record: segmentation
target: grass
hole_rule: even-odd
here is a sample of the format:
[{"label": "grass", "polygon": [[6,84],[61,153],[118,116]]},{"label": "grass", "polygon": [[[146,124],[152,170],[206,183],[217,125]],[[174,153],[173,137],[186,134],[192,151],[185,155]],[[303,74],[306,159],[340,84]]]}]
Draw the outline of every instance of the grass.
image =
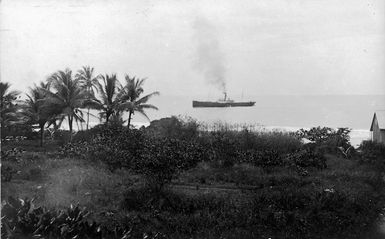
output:
[{"label": "grass", "polygon": [[65,158],[61,159],[55,158],[42,152],[33,152],[25,151],[17,161],[3,161],[3,166],[10,166],[17,172],[10,182],[2,183],[1,192],[2,200],[10,196],[24,198],[34,198],[36,204],[51,207],[66,207],[71,204],[80,204],[92,210],[103,208],[117,207],[116,201],[122,196],[120,192],[133,185],[139,181],[137,176],[132,176],[128,173],[123,171],[118,171],[112,173],[104,166],[96,163],[92,164],[80,160]]}]

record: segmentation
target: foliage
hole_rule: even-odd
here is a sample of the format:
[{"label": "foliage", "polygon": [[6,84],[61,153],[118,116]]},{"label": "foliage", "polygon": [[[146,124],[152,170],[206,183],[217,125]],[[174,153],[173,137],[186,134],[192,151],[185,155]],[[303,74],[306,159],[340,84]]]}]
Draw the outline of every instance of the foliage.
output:
[{"label": "foliage", "polygon": [[60,148],[58,152],[58,156],[64,158],[69,157],[67,158],[72,158],[87,159],[88,153],[90,151],[91,151],[89,144],[86,142],[77,142],[75,143],[67,143],[65,144],[61,147]]},{"label": "foliage", "polygon": [[109,121],[111,116],[121,115],[121,110],[117,109],[120,103],[120,99],[117,94],[123,89],[120,83],[115,74],[110,75],[106,74],[105,76],[99,76],[103,84],[99,82],[97,83],[97,87],[100,99],[94,98],[90,99],[86,104],[91,107],[100,111],[99,113],[100,117],[106,119],[107,124]]},{"label": "foliage", "polygon": [[42,89],[46,97],[44,101],[43,109],[48,112],[60,110],[60,115],[68,117],[67,118],[70,134],[70,141],[72,138],[73,121],[80,122],[84,122],[83,113],[79,108],[84,108],[87,101],[88,92],[82,87],[81,80],[77,78],[73,79],[71,70],[67,69],[64,71],[59,71],[53,74],[49,77],[48,82],[49,86],[52,91],[46,89]]},{"label": "foliage", "polygon": [[326,159],[322,153],[315,151],[317,150],[307,149],[303,149],[298,151],[291,154],[286,155],[284,162],[289,165],[292,165],[302,167],[314,167],[320,169],[324,169],[327,167],[326,163]]},{"label": "foliage", "polygon": [[142,228],[135,225],[116,226],[112,230],[101,224],[89,219],[90,214],[86,209],[82,209],[78,206],[71,206],[65,210],[55,211],[57,210],[48,210],[42,207],[35,207],[32,200],[27,199],[23,200],[17,200],[11,197],[2,207],[2,220],[1,218],[2,227],[1,234],[3,238],[69,238],[132,238],[163,238],[162,234],[158,232],[153,232],[141,231]]},{"label": "foliage", "polygon": [[17,171],[10,165],[6,165],[6,164],[8,161],[13,162],[17,162],[20,158],[22,151],[20,148],[13,148],[8,150],[4,149],[1,149],[1,158],[2,162],[1,169],[1,181],[4,182],[10,182],[12,179],[13,175],[17,173]]},{"label": "foliage", "polygon": [[23,151],[21,148],[13,147],[15,148],[7,149],[9,150],[3,149],[1,151],[1,160],[4,161],[16,161],[18,160],[20,156]]},{"label": "foliage", "polygon": [[99,125],[74,137],[74,142],[64,145],[61,149],[59,153],[61,157],[70,157],[86,159],[94,161],[99,160],[105,163],[112,171],[123,167],[130,168],[133,161],[141,157],[142,150],[144,146],[144,141],[145,137],[142,131],[129,129],[120,125],[112,124],[102,124],[104,125]]},{"label": "foliage", "polygon": [[[95,98],[95,91],[98,91],[97,86],[99,83],[98,79],[101,77],[100,75],[94,76],[94,68],[89,66],[83,66],[78,72],[75,76],[81,83],[82,85],[85,89],[88,95],[87,96],[87,100],[91,100]],[[91,105],[87,105],[87,101],[85,106],[88,108],[87,114],[86,127],[87,131],[89,127],[89,123],[90,109]]]},{"label": "foliage", "polygon": [[30,88],[30,92],[27,96],[27,98],[22,106],[22,110],[21,114],[24,119],[25,123],[30,125],[37,124],[40,129],[40,146],[43,146],[44,132],[44,128],[46,124],[51,122],[55,120],[57,116],[61,113],[60,108],[56,108],[44,107],[44,103],[46,95],[43,90],[49,90],[48,85],[41,82],[40,87],[35,85],[35,88]]},{"label": "foliage", "polygon": [[1,170],[1,181],[4,182],[10,182],[12,179],[13,175],[17,173],[16,169],[15,171],[11,166],[8,166],[2,165]]},{"label": "foliage", "polygon": [[176,139],[163,138],[161,139],[147,139],[139,157],[134,158],[134,160],[132,168],[137,172],[145,176],[149,186],[155,190],[159,190],[181,171],[189,169],[195,166],[198,162],[202,160],[203,155],[203,151],[199,144],[195,143]]},{"label": "foliage", "polygon": [[125,78],[126,81],[124,87],[120,90],[118,98],[121,102],[118,108],[124,111],[128,111],[129,115],[128,122],[128,128],[130,125],[132,116],[136,111],[145,117],[145,118],[149,119],[145,112],[146,109],[152,109],[159,110],[156,106],[146,103],[154,96],[159,95],[159,92],[153,92],[144,96],[140,96],[144,93],[143,85],[146,79],[139,79],[135,77],[129,77],[129,75],[126,75]]},{"label": "foliage", "polygon": [[210,155],[209,160],[214,162],[221,166],[226,167],[231,167],[238,162],[238,156],[239,142],[236,137],[232,136],[236,133],[226,132],[222,132],[218,131],[216,132],[212,132],[207,135],[203,136],[202,140],[205,142],[208,148],[209,154]]},{"label": "foliage", "polygon": [[1,138],[5,138],[7,132],[6,129],[11,126],[20,123],[19,110],[18,104],[17,103],[17,99],[20,93],[21,92],[15,91],[10,91],[10,89],[11,85],[9,83],[5,82],[0,82],[0,118]]},{"label": "foliage", "polygon": [[[119,168],[126,167],[130,168],[132,166],[132,162],[140,158],[144,147],[144,136],[142,131],[138,130],[130,130],[126,128],[122,128],[119,126],[112,126],[112,125],[103,129],[99,136],[95,138],[92,142],[92,151],[90,155],[91,158],[98,159],[104,162],[113,170]],[[115,134],[113,133],[118,131],[119,133]]]},{"label": "foliage", "polygon": [[231,232],[232,237],[237,237],[236,230],[244,231],[246,238],[268,238],[334,238],[338,235],[342,238],[359,236],[378,220],[378,215],[383,212],[384,199],[382,194],[373,189],[361,188],[352,191],[335,188],[325,188],[317,184],[312,180],[293,180],[289,178],[277,184],[249,193],[242,193],[237,200],[232,194],[222,194],[216,193],[187,195],[173,191],[164,191],[159,195],[143,188],[130,190],[125,193],[125,198],[123,205],[125,209],[144,212],[158,211],[157,219],[162,228],[166,228],[169,234],[183,236],[187,238],[196,237],[199,233],[208,232],[215,238],[223,238],[226,233]]},{"label": "foliage", "polygon": [[301,129],[296,132],[298,137],[307,139],[315,143],[322,148],[327,151],[334,153],[339,152],[337,147],[341,147],[345,150],[351,147],[350,142],[350,138],[349,134],[351,130],[348,128],[339,128],[336,130],[332,128],[327,127],[323,127],[317,126],[319,127],[314,127],[308,130]]},{"label": "foliage", "polygon": [[256,195],[254,200],[257,218],[267,226],[278,232],[283,233],[283,238],[297,238],[297,236],[306,237],[311,237],[311,235],[323,235],[323,237],[340,235],[341,236],[348,236],[359,235],[362,230],[366,230],[371,224],[377,220],[379,214],[383,209],[381,205],[384,202],[380,195],[373,191],[368,196],[364,193],[354,194],[350,195],[345,192],[334,189],[327,189],[320,190],[311,185],[299,187],[296,185],[286,185],[281,187],[276,187],[272,189],[266,189]]},{"label": "foliage", "polygon": [[198,132],[199,125],[194,119],[188,118],[184,120],[175,116],[164,118],[157,120],[151,121],[150,125],[145,129],[146,133],[152,137],[160,137],[175,138],[183,140],[192,140],[196,139],[199,135],[199,130]]},{"label": "foliage", "polygon": [[241,148],[246,150],[250,149],[259,150],[274,150],[281,154],[290,153],[295,151],[301,148],[302,144],[300,140],[296,136],[291,133],[277,131],[265,132],[254,132],[244,129],[237,134],[237,140],[241,142]]},{"label": "foliage", "polygon": [[[94,215],[103,233],[102,238],[114,238],[115,233],[120,236],[124,230],[131,231],[130,238],[141,238],[145,235],[164,235],[168,238],[207,238],[207,234],[212,238],[334,238],[350,238],[366,231],[369,226],[374,225],[383,211],[384,199],[384,185],[381,174],[368,165],[345,159],[328,155],[328,169],[314,171],[307,161],[299,163],[311,173],[306,177],[301,177],[290,167],[283,166],[273,167],[272,171],[268,172],[246,164],[236,165],[232,168],[211,168],[207,165],[185,171],[191,166],[176,171],[175,176],[184,171],[180,178],[187,174],[198,178],[206,178],[208,183],[200,190],[195,188],[187,189],[171,185],[165,188],[161,192],[143,188],[141,179],[147,179],[135,175],[135,180],[123,180],[123,177],[132,177],[132,170],[119,170],[113,173],[108,172],[102,164],[96,164],[91,171],[89,161],[71,160],[67,158],[62,160],[47,160],[55,168],[67,166],[51,173],[56,176],[55,180],[49,179],[50,189],[40,182],[34,185],[44,185],[39,191],[44,195],[42,205],[56,205],[48,195],[53,193],[61,199],[67,196],[59,190],[72,190],[72,184],[77,192],[71,192],[71,200],[57,205],[68,205],[70,201],[78,201],[99,212],[88,216],[87,221],[92,223]],[[98,131],[87,144],[97,137],[113,137],[121,129],[108,126],[97,126]],[[229,190],[214,188],[229,181],[234,189]],[[236,183],[252,185],[251,189],[237,188]],[[27,182],[23,187],[30,191],[34,182]],[[24,193],[26,189],[17,188],[15,194]],[[12,182],[4,184],[7,187],[13,187],[18,184]],[[163,150],[160,145],[157,150],[150,150],[157,153]],[[26,231],[25,238],[31,238],[32,234]],[[121,207],[119,206],[125,189],[126,191]],[[75,169],[75,164],[80,164],[85,167]],[[103,195],[112,195],[112,199],[106,199]],[[33,153],[30,157],[46,155]],[[283,162],[289,164],[285,159],[285,154],[282,154]],[[54,215],[60,215],[53,210],[48,210]],[[91,195],[84,196],[84,192],[90,192]],[[205,170],[206,176],[198,173]],[[143,146],[148,146],[146,138]],[[137,165],[135,160],[130,167]],[[187,143],[180,140],[177,144]],[[43,238],[50,238],[45,233]],[[36,168],[35,160],[32,167]],[[83,179],[82,186],[78,183]],[[23,232],[17,228],[17,233]],[[17,238],[23,238],[18,233]],[[61,238],[55,235],[51,238]],[[97,186],[100,182],[104,186]],[[185,148],[179,145],[178,149]],[[296,152],[301,155],[305,152]],[[53,187],[58,190],[51,191]],[[173,143],[168,148],[173,148]],[[84,175],[90,175],[90,179]],[[104,175],[104,171],[109,173]],[[35,189],[31,192],[36,193]]]},{"label": "foliage", "polygon": [[250,162],[268,167],[269,166],[280,165],[281,155],[292,153],[300,149],[302,145],[300,141],[294,136],[287,133],[277,132],[252,132],[246,129],[239,132],[237,131],[226,131],[202,132],[199,139],[209,152],[211,152],[209,160],[219,162],[220,165],[228,167],[240,162]]},{"label": "foliage", "polygon": [[266,169],[271,167],[278,166],[283,166],[283,159],[282,157],[277,151],[273,150],[255,151],[257,150],[249,150],[241,153],[240,156],[241,157],[243,162],[246,162],[251,164],[255,166],[261,167]]},{"label": "foliage", "polygon": [[272,150],[267,150],[261,151],[251,150],[240,152],[239,156],[243,162],[249,163],[257,167],[269,170],[273,167],[292,167],[300,171],[298,173],[305,173],[304,168],[313,167],[319,169],[326,169],[326,160],[322,153],[310,148],[304,148],[294,152],[286,154],[280,154],[276,151]]},{"label": "foliage", "polygon": [[363,141],[359,147],[360,152],[361,151],[360,155],[360,159],[362,162],[369,163],[373,164],[380,169],[385,169],[385,145],[383,144],[371,141]]},{"label": "foliage", "polygon": [[32,139],[36,139],[39,137],[39,133],[32,130],[31,126],[30,125],[22,124],[14,124],[1,129],[2,139],[2,141],[6,141],[9,139],[13,140],[17,140],[21,138]]}]

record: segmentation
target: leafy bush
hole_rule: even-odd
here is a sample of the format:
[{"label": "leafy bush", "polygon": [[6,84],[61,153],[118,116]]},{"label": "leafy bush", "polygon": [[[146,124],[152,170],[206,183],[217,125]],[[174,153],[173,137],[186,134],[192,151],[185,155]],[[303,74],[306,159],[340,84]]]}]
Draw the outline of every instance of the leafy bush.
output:
[{"label": "leafy bush", "polygon": [[87,130],[78,131],[73,137],[72,142],[91,142],[96,138],[100,137],[111,138],[118,135],[122,132],[128,130],[127,127],[121,126],[123,125],[111,124],[99,124],[94,127]]},{"label": "leafy bush", "polygon": [[4,182],[10,182],[12,179],[13,175],[17,173],[17,172],[13,167],[9,166],[2,165],[1,168],[1,181]]},{"label": "leafy bush", "polygon": [[131,162],[140,157],[143,149],[145,137],[142,130],[130,129],[117,125],[99,125],[87,131],[87,133],[83,133],[79,136],[74,138],[74,142],[68,143],[61,148],[58,154],[63,157],[73,157],[91,160],[99,160],[105,163],[112,170],[124,167],[131,167]]},{"label": "leafy bush", "polygon": [[150,186],[157,190],[161,189],[163,185],[171,181],[172,178],[178,173],[184,170],[194,167],[203,157],[203,150],[198,143],[169,138],[163,138],[161,139],[147,139],[139,157],[135,157],[132,166],[135,171],[145,176]]},{"label": "leafy bush", "polygon": [[276,166],[283,166],[283,162],[282,157],[277,151],[273,150],[255,151],[257,150],[247,150],[249,151],[240,152],[240,157],[243,158],[243,162],[249,163],[255,166],[265,168],[265,169]]},{"label": "leafy bush", "polygon": [[238,157],[239,143],[234,136],[235,133],[233,132],[215,131],[217,132],[212,132],[206,136],[209,143],[205,145],[209,146],[210,155],[211,155],[210,160],[216,162],[221,166],[226,167],[232,167],[238,161]]},{"label": "leafy bush", "polygon": [[187,118],[183,119],[180,117],[171,116],[173,117],[164,118],[157,120],[152,121],[149,126],[144,131],[151,137],[161,137],[174,138],[182,140],[191,140],[196,139],[199,135],[199,130],[198,132],[199,124],[195,120],[191,118]]},{"label": "leafy bush", "polygon": [[351,130],[348,128],[339,128],[336,130],[332,128],[327,127],[323,127],[317,126],[319,127],[314,127],[308,130],[302,129],[298,130],[296,133],[299,138],[304,138],[309,140],[316,144],[325,151],[332,153],[338,153],[338,147],[342,147],[343,149],[347,149],[351,147],[349,134]]},{"label": "leafy bush", "polygon": [[[58,211],[54,210],[48,210],[42,207],[35,207],[32,201],[27,199],[25,200],[9,198],[2,207],[1,230],[1,236],[4,238],[61,238],[65,239],[76,238],[139,238],[164,238],[163,234],[154,230],[148,231],[144,230],[143,227],[131,223],[127,225],[118,225],[111,229],[89,218],[90,213],[84,209],[82,209],[78,206],[71,206],[65,210]],[[139,225],[143,223],[140,219]]]},{"label": "leafy bush", "polygon": [[124,167],[132,168],[132,162],[138,160],[141,156],[143,149],[145,145],[145,137],[142,131],[134,129],[129,129],[125,128],[118,132],[117,134],[113,135],[115,131],[111,131],[105,130],[94,139],[91,144],[92,150],[89,157],[92,159],[98,159],[104,162],[113,170]]},{"label": "leafy bush", "polygon": [[2,140],[8,137],[16,138],[18,136],[22,136],[27,138],[28,139],[38,139],[39,137],[39,132],[37,132],[33,131],[31,125],[20,124],[16,124],[11,126],[1,128],[1,134]]},{"label": "leafy bush", "polygon": [[[227,130],[208,132],[198,132],[198,123],[191,119],[183,120],[175,117],[171,117],[152,122],[148,128],[139,130],[130,130],[125,127],[117,125],[99,125],[87,131],[77,133],[73,139],[73,143],[65,146],[62,151],[63,155],[86,158],[99,159],[105,162],[113,169],[124,167],[130,167],[130,161],[140,158],[143,147],[145,138],[152,138],[159,139],[166,138],[200,143],[205,153],[201,160],[208,160],[222,167],[231,167],[243,159],[239,157],[246,151],[254,152],[258,151],[260,155],[257,157],[259,161],[266,161],[265,165],[279,165],[278,155],[294,152],[301,147],[301,142],[291,134],[278,132],[259,132],[257,133],[244,130],[240,132]],[[262,154],[265,158],[260,158]],[[83,151],[89,151],[89,154]]]},{"label": "leafy bush", "polygon": [[89,143],[85,142],[78,142],[76,143],[68,143],[62,146],[58,151],[58,156],[61,157],[78,158],[82,159],[86,159],[88,156],[89,152],[93,151],[91,149],[92,146]]},{"label": "leafy bush", "polygon": [[267,132],[251,132],[247,130],[243,130],[237,134],[237,139],[240,143],[240,147],[245,150],[249,150],[251,149],[259,151],[263,151],[265,150],[270,151],[275,150],[280,154],[284,154],[293,152],[301,148],[302,144],[300,140],[293,134],[291,133],[275,131]]},{"label": "leafy bush", "polygon": [[385,168],[385,145],[383,144],[371,141],[363,141],[359,147],[359,149],[361,152],[360,157],[362,162],[370,163],[375,165],[376,166],[381,170]]},{"label": "leafy bush", "polygon": [[287,155],[284,160],[286,165],[293,165],[301,167],[314,167],[320,169],[324,169],[327,167],[326,163],[326,159],[323,154],[314,150],[308,149],[303,149],[291,154]]},{"label": "leafy bush", "polygon": [[6,161],[17,161],[22,153],[23,153],[23,150],[20,148],[15,148],[17,147],[6,150],[1,149],[1,160]]},{"label": "leafy bush", "polygon": [[16,200],[10,197],[4,206],[3,204],[2,211],[3,215],[2,220],[2,237],[7,238],[31,237],[38,238],[91,238],[101,238],[101,233],[95,223],[89,224],[86,217],[88,213],[78,207],[71,207],[65,211],[57,212],[48,211],[40,207],[35,208],[31,200]]}]

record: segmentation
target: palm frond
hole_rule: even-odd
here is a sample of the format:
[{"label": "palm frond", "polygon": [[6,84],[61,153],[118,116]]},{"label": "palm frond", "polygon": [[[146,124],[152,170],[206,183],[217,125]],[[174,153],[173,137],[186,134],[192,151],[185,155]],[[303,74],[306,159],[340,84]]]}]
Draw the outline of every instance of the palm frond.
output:
[{"label": "palm frond", "polygon": [[159,110],[156,106],[149,104],[140,104],[139,107],[143,109],[150,109]]},{"label": "palm frond", "polygon": [[156,96],[160,95],[160,93],[156,91],[157,92],[154,92],[142,97],[139,99],[137,101],[138,104],[146,103],[148,100],[154,96]]},{"label": "palm frond", "polygon": [[142,115],[149,121],[150,121],[150,119],[144,111],[143,109],[137,109],[136,111]]}]

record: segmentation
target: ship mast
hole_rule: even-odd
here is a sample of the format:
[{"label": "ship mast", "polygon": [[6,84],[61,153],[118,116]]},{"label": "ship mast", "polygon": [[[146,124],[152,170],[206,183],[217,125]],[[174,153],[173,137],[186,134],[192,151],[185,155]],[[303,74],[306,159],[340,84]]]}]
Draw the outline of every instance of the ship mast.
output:
[{"label": "ship mast", "polygon": [[227,95],[227,93],[226,92],[222,92],[224,93],[224,101],[226,101]]}]

